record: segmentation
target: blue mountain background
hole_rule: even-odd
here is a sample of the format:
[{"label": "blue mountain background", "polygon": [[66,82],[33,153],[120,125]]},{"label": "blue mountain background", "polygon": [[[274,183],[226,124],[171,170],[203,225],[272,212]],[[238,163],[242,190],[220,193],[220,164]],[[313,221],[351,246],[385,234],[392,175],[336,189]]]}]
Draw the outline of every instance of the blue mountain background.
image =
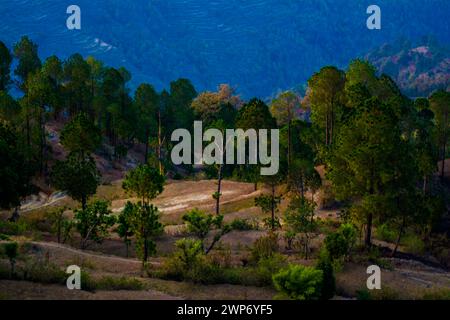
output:
[{"label": "blue mountain background", "polygon": [[[370,50],[400,38],[405,38],[414,41],[425,35],[434,37],[438,42],[446,45],[450,43],[450,1],[444,0],[238,0],[79,0],[75,1],[57,0],[0,0],[0,40],[11,47],[23,35],[27,35],[38,44],[41,59],[54,54],[64,59],[76,51],[84,56],[92,55],[115,67],[124,66],[133,73],[132,87],[144,81],[150,83],[160,90],[167,87],[171,81],[181,77],[189,78],[199,91],[215,89],[221,83],[230,83],[245,99],[254,96],[265,98],[279,91],[303,85],[313,72],[318,71],[322,66],[330,64],[345,68],[352,59],[366,56]],[[73,3],[80,6],[82,14],[82,29],[71,31],[66,28],[66,8]],[[370,4],[378,4],[382,11],[382,30],[368,30],[366,26],[367,15],[366,10]]]}]

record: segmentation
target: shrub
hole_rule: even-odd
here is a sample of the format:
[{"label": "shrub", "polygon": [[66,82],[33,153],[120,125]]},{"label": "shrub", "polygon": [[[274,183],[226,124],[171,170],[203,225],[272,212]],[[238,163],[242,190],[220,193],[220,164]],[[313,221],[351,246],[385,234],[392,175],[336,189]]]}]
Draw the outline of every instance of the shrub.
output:
[{"label": "shrub", "polygon": [[393,230],[385,223],[376,228],[376,236],[381,240],[389,242],[393,242],[395,241],[397,236],[395,231]]},{"label": "shrub", "polygon": [[97,285],[90,275],[90,274],[85,271],[81,270],[81,290],[87,291],[89,292],[93,292],[97,289]]},{"label": "shrub", "polygon": [[144,286],[142,282],[137,279],[133,278],[123,277],[119,277],[105,276],[95,282],[95,288],[98,290],[143,290]]},{"label": "shrub", "polygon": [[211,230],[216,229],[221,229],[221,231],[215,235],[213,241],[205,251],[207,255],[213,248],[216,243],[220,240],[222,236],[231,231],[230,225],[224,225],[223,223],[224,215],[218,215],[214,216],[210,214],[206,214],[198,209],[193,209],[184,215],[182,218],[187,224],[188,231],[196,235],[202,242],[202,248],[205,249],[204,244],[205,239],[208,235]]},{"label": "shrub", "polygon": [[11,242],[9,243],[5,243],[4,246],[4,252],[5,254],[8,258],[10,262],[11,270],[11,277],[13,277],[15,273],[15,265],[18,254],[18,244],[15,242]]},{"label": "shrub", "polygon": [[380,290],[369,290],[365,288],[356,292],[358,301],[359,300],[395,300],[399,299],[399,294],[394,290],[389,287],[385,286]]},{"label": "shrub", "polygon": [[17,235],[21,235],[27,232],[27,231],[31,231],[31,227],[28,223],[23,220],[20,220],[16,222],[13,222],[0,220],[0,234],[3,234],[9,236]]},{"label": "shrub", "polygon": [[450,289],[440,289],[425,293],[423,297],[424,300],[450,300]]},{"label": "shrub", "polygon": [[415,254],[420,254],[424,253],[425,249],[425,244],[423,240],[418,236],[414,234],[410,234],[404,237],[402,242],[404,246],[406,251]]},{"label": "shrub", "polygon": [[6,235],[2,234],[0,234],[0,241],[9,241],[10,239],[10,237]]},{"label": "shrub", "polygon": [[272,279],[273,275],[278,273],[279,271],[287,266],[287,262],[286,258],[282,255],[277,253],[273,253],[270,257],[264,257],[259,260],[255,271],[257,275],[259,285],[265,285],[269,286],[273,284]]},{"label": "shrub", "polygon": [[274,219],[270,218],[272,217],[267,217],[262,220],[265,229],[270,230],[272,230],[272,223],[275,230],[276,229],[280,229],[281,227],[281,223],[279,217],[274,217]]},{"label": "shrub", "polygon": [[295,300],[318,300],[321,296],[321,290],[323,283],[323,272],[314,268],[300,265],[291,265],[287,268],[282,270],[277,274],[273,276],[273,280],[275,287],[282,295]]},{"label": "shrub", "polygon": [[64,284],[67,278],[67,274],[56,265],[52,263],[38,259],[32,259],[27,261],[24,267],[23,272],[23,280],[39,283],[50,284],[56,283],[59,284]]},{"label": "shrub", "polygon": [[256,240],[251,250],[251,261],[255,263],[265,258],[269,258],[275,253],[279,250],[278,241],[278,236],[274,233],[270,233],[269,235],[260,238]]},{"label": "shrub", "polygon": [[185,279],[189,270],[192,270],[203,254],[202,242],[198,240],[188,239],[181,239],[175,243],[176,248],[175,252],[164,262],[163,267],[160,276],[164,278],[176,280],[180,281]]},{"label": "shrub", "polygon": [[108,202],[99,200],[89,203],[85,209],[75,211],[75,225],[81,237],[81,248],[86,250],[89,241],[100,243],[108,236],[110,227],[114,225],[115,221],[115,216],[112,216],[108,206]]},{"label": "shrub", "polygon": [[240,231],[244,231],[253,230],[254,228],[254,226],[248,221],[250,220],[240,219],[238,219],[240,218],[233,220],[230,225],[231,229]]},{"label": "shrub", "polygon": [[323,271],[323,284],[321,290],[321,300],[327,300],[333,298],[336,292],[336,282],[333,265],[331,260],[326,252],[322,253],[316,266],[317,269]]},{"label": "shrub", "polygon": [[325,239],[325,246],[330,256],[331,260],[337,260],[344,257],[348,255],[354,244],[356,240],[356,229],[350,224],[343,224],[337,231],[328,235]]}]

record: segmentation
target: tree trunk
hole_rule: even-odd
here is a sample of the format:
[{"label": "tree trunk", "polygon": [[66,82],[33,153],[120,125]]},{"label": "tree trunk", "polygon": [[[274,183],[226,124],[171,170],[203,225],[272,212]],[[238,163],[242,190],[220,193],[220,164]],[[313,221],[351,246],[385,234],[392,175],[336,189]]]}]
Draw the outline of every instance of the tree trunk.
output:
[{"label": "tree trunk", "polygon": [[[445,175],[445,167],[446,151],[446,143],[444,140],[443,147],[442,161],[441,174],[441,179],[443,179]],[[446,139],[445,137],[444,139]]]},{"label": "tree trunk", "polygon": [[57,234],[57,242],[60,243],[61,243],[61,231],[62,217],[60,216],[58,216]]},{"label": "tree trunk", "polygon": [[289,120],[288,127],[288,164],[287,173],[288,183],[290,179],[291,159],[291,151],[292,153],[291,144],[291,120]]},{"label": "tree trunk", "polygon": [[220,202],[221,192],[222,174],[223,164],[221,164],[218,171],[218,186],[216,198],[216,215],[219,215],[220,213]]},{"label": "tree trunk", "polygon": [[397,251],[401,238],[402,235],[405,227],[406,222],[406,218],[404,216],[403,218],[402,225],[401,225],[398,236],[396,242],[395,246],[391,254],[391,257],[394,257]]},{"label": "tree trunk", "polygon": [[275,188],[274,184],[272,184],[272,188],[271,205],[271,210],[272,222],[271,220],[272,226],[272,231],[275,231]]},{"label": "tree trunk", "polygon": [[159,168],[160,175],[163,175],[162,156],[161,152],[162,144],[162,137],[161,118],[161,113],[162,112],[158,111],[158,148],[157,152]]},{"label": "tree trunk", "polygon": [[20,217],[19,213],[20,205],[16,207],[15,208],[9,220],[11,222],[16,222],[18,221]]},{"label": "tree trunk", "polygon": [[82,206],[82,210],[86,210],[87,204],[87,199],[86,195],[83,195],[82,198],[81,202]]},{"label": "tree trunk", "polygon": [[148,261],[148,240],[146,236],[144,238],[144,244],[143,261],[143,268],[145,267],[145,263]]},{"label": "tree trunk", "polygon": [[427,189],[427,182],[428,178],[427,180],[427,175],[424,175],[423,180],[423,193],[425,196]]},{"label": "tree trunk", "polygon": [[144,164],[147,164],[148,160],[149,144],[149,130],[147,127],[145,137],[145,151]]},{"label": "tree trunk", "polygon": [[128,237],[129,236],[125,235],[124,240],[126,248],[126,258],[130,257],[129,256],[129,248]]},{"label": "tree trunk", "polygon": [[366,248],[370,248],[371,246],[371,242],[372,224],[373,217],[372,213],[369,213],[367,219],[367,227],[365,240],[365,244]]},{"label": "tree trunk", "polygon": [[445,173],[445,166],[446,152],[447,134],[447,129],[446,129],[448,121],[448,113],[446,113],[445,118],[444,126],[445,126],[444,132],[443,147],[442,160],[441,175],[441,179],[444,179]]}]

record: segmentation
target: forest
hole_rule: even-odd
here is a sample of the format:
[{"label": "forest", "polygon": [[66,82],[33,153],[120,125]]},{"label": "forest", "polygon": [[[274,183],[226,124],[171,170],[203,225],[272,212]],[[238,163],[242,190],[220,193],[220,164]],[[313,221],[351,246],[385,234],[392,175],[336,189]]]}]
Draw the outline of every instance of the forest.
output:
[{"label": "forest", "polygon": [[[214,91],[198,92],[189,79],[172,80],[167,90],[158,91],[151,84],[141,83],[135,90],[129,85],[133,75],[124,67],[114,68],[93,57],[74,54],[64,60],[52,55],[42,62],[38,54],[38,45],[25,35],[11,48],[0,42],[0,288],[4,279],[19,283],[65,284],[67,259],[82,266],[82,289],[91,292],[122,290],[141,291],[152,288],[171,296],[204,299],[213,284],[230,284],[246,290],[240,297],[318,300],[339,297],[364,299],[439,298],[450,299],[449,183],[450,95],[447,88],[437,89],[427,97],[411,98],[403,94],[394,81],[365,60],[355,58],[345,71],[333,66],[325,66],[309,77],[304,97],[293,91],[286,91],[269,100],[258,98],[243,100],[231,85],[223,84]],[[175,129],[186,129],[193,134],[194,121],[202,121],[204,128],[256,130],[280,129],[279,173],[271,176],[260,175],[261,167],[249,158],[237,164],[174,165],[170,156],[175,144],[170,138]],[[395,280],[397,268],[405,267],[406,261],[415,261],[426,268],[433,268],[435,278],[423,280],[432,284],[424,289],[410,277],[412,290],[394,281],[373,293],[365,287],[367,265],[377,264]],[[102,254],[121,257],[128,263],[114,272],[99,263]],[[62,198],[31,209],[24,208],[38,194],[52,195],[62,192]],[[187,283],[198,289],[195,297],[179,288],[179,283]],[[198,192],[185,205],[178,200],[185,192]],[[348,280],[354,274],[363,279],[349,287]],[[77,250],[77,259],[67,257],[67,248]],[[5,287],[0,296],[8,299],[10,287]],[[226,292],[216,298],[229,297]],[[14,87],[21,94],[12,94]]]}]

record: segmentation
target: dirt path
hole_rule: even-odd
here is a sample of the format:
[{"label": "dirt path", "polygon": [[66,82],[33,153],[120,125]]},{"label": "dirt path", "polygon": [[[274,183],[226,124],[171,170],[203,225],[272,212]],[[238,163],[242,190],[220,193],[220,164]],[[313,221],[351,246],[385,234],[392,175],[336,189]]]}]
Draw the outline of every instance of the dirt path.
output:
[{"label": "dirt path", "polygon": [[177,297],[154,290],[130,291],[119,290],[115,291],[102,291],[90,292],[79,290],[69,290],[63,286],[59,285],[46,285],[22,281],[16,281],[2,280],[0,283],[0,299],[10,299],[14,300],[18,299],[37,300],[181,300],[182,298]]},{"label": "dirt path", "polygon": [[[165,214],[178,214],[181,212],[185,212],[190,209],[196,207],[204,209],[212,208],[215,204],[212,194],[217,191],[217,182],[214,180],[203,180],[199,181],[173,181],[165,186],[165,191],[152,202]],[[254,197],[258,195],[261,191],[254,191],[254,186],[251,184],[224,180],[222,184],[222,190],[221,205],[239,201],[245,199]],[[135,201],[138,199],[120,199],[112,202],[113,212],[117,213],[122,211],[127,201]]]}]

